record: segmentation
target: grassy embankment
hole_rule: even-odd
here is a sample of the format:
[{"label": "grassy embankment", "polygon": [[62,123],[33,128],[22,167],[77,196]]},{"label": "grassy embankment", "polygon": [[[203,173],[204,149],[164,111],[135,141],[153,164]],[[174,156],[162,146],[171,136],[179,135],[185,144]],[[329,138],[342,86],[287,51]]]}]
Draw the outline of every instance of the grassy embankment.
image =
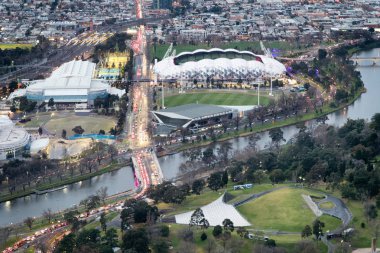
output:
[{"label": "grassy embankment", "polygon": [[29,48],[29,49],[33,47],[33,44],[29,44],[13,43],[0,43],[0,49],[3,50],[14,49],[19,48],[26,49],[24,48]]}]

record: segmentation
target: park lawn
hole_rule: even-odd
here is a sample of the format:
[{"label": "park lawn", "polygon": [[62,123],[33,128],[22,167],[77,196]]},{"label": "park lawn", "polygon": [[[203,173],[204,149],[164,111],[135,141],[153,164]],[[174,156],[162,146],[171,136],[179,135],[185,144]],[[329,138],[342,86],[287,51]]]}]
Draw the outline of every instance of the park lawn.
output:
[{"label": "park lawn", "polygon": [[[343,199],[344,203],[346,204],[353,216],[353,218],[349,226],[355,229],[356,231],[352,237],[351,244],[353,248],[369,248],[371,244],[371,240],[374,234],[374,230],[373,226],[369,227],[366,219],[364,215],[364,209],[362,201]],[[326,185],[317,185],[318,190],[323,191],[336,197],[342,198],[340,190],[330,191],[332,190],[326,190]],[[365,228],[361,228],[361,223],[365,223]],[[377,242],[377,247],[380,247],[380,239]],[[380,222],[380,217],[378,217],[376,221]],[[376,224],[372,220],[371,224]]]},{"label": "park lawn", "polygon": [[195,210],[196,208],[201,207],[210,203],[214,201],[220,197],[224,192],[224,188],[218,191],[211,191],[211,190],[207,188],[199,195],[192,194],[192,195],[186,197],[186,198],[182,203],[178,205],[176,204],[158,203],[157,206],[160,210],[168,210],[168,214],[167,212],[166,215],[172,215],[186,212]]},{"label": "park lawn", "polygon": [[319,205],[321,208],[327,209],[331,209],[335,207],[335,204],[329,201],[328,202],[324,202]]},{"label": "park lawn", "polygon": [[[359,201],[349,201],[345,201],[345,202],[349,209],[352,213],[354,217],[351,223],[351,228],[353,224],[353,226],[356,231],[352,239],[351,243],[354,248],[369,248],[371,244],[371,240],[374,234],[374,224],[377,223],[373,221],[368,224],[366,219],[364,215],[364,209],[363,204]],[[380,247],[380,240],[377,240],[377,247]],[[361,228],[361,223],[365,223],[365,228]],[[380,222],[380,218],[378,215],[377,220],[378,224]]]},{"label": "park lawn", "polygon": [[[202,104],[225,105],[233,105],[237,106],[244,105],[257,105],[258,101],[257,100],[257,96],[252,94],[240,93],[226,93],[210,92],[205,93],[197,93],[183,94],[171,96],[165,98],[165,107],[172,107],[186,104],[197,103]],[[270,99],[264,96],[260,96],[260,104],[265,105],[269,103]]]},{"label": "park lawn", "polygon": [[228,189],[228,193],[234,197],[234,198],[229,201],[230,204],[238,202],[243,200],[249,197],[253,194],[259,193],[265,191],[275,188],[284,187],[282,186],[287,186],[290,184],[278,184],[274,185],[267,183],[263,183],[265,184],[253,184],[253,187],[249,189],[233,190],[233,186],[230,186]]},{"label": "park lawn", "polygon": [[[335,217],[328,215],[325,214],[318,218],[321,221],[325,224],[324,231],[325,232],[334,230],[338,228],[342,225],[342,221],[339,219]],[[310,226],[312,225],[311,223]]]},{"label": "park lawn", "polygon": [[24,43],[26,44],[14,43],[6,43],[4,44],[0,43],[0,49],[3,50],[19,48],[25,49],[26,48],[32,48],[33,46],[33,44],[28,44]]},{"label": "park lawn", "polygon": [[305,225],[312,224],[316,217],[306,204],[301,195],[302,194],[310,194],[307,190],[301,189],[285,188],[268,194],[245,204],[237,208],[240,212],[255,228],[262,229],[276,230],[294,232],[301,232]]},{"label": "park lawn", "polygon": [[67,132],[68,136],[75,134],[72,130],[75,126],[81,126],[85,130],[84,134],[94,133],[98,133],[102,129],[107,133],[111,128],[115,126],[116,122],[114,118],[110,117],[102,116],[94,116],[96,117],[88,116],[77,116],[73,115],[68,117],[53,119],[49,120],[45,125],[45,126],[51,133],[60,135],[64,128]]},{"label": "park lawn", "polygon": [[[302,239],[300,235],[291,234],[289,235],[275,235],[269,236],[270,239],[274,239],[276,242],[276,246],[281,247],[286,249],[288,253],[291,253],[295,251],[295,247],[298,242],[305,240],[306,239]],[[327,252],[327,246],[320,241],[314,241],[314,240],[311,242],[315,243],[320,252]]]}]

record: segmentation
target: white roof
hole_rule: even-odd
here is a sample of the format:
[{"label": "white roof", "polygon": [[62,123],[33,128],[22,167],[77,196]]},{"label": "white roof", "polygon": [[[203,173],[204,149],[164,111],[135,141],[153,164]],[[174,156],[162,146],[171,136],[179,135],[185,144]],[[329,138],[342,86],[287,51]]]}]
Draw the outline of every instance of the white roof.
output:
[{"label": "white roof", "polygon": [[20,128],[16,128],[13,123],[8,117],[9,116],[1,115],[0,118],[0,151],[1,151],[13,148],[19,148],[26,145],[28,143],[29,139],[29,135],[24,129]]},{"label": "white roof", "polygon": [[44,95],[47,96],[62,96],[79,95],[86,95],[88,94],[87,89],[47,89],[45,90],[44,91]]},{"label": "white roof", "polygon": [[[88,95],[89,92],[103,90],[109,93],[117,95],[121,97],[126,91],[111,87],[107,81],[93,78],[95,70],[96,64],[89,61],[73,60],[62,65],[53,71],[50,77],[43,80],[32,81],[26,89],[18,89],[9,96],[9,100],[17,97],[24,96],[29,93],[38,92],[43,92],[45,96],[53,96]],[[81,100],[82,102],[86,102],[88,100]],[[67,99],[62,101],[68,101]],[[56,102],[60,102],[57,99]]]},{"label": "white roof", "polygon": [[[205,206],[201,207],[201,211],[202,210],[205,217],[208,221],[211,226],[222,225],[223,220],[227,218],[231,220],[235,227],[246,226],[250,226],[251,224],[236,210],[234,206],[227,204],[223,202],[223,198],[224,194],[222,196],[213,202]],[[189,224],[192,215],[194,211],[191,211],[186,213],[180,214],[175,216],[176,223],[181,224]]]},{"label": "white roof", "polygon": [[[158,74],[160,79],[178,79],[182,78],[187,79],[194,79],[192,78],[204,79],[209,76],[218,76],[226,78],[243,78],[247,77],[254,78],[260,77],[264,75],[278,76],[285,73],[286,69],[284,65],[275,59],[262,55],[256,55],[248,51],[240,51],[233,49],[222,50],[222,49],[215,48],[208,50],[200,49],[193,52],[185,52],[175,56],[168,57],[157,63],[154,67],[154,72]],[[173,62],[175,58],[187,55],[191,56],[191,55],[199,53],[215,53],[213,52],[228,53],[232,53],[249,55],[254,59],[248,60],[237,57],[232,59],[223,57],[215,59],[207,59],[207,58],[196,61],[188,61],[177,65]]]},{"label": "white roof", "polygon": [[47,147],[49,143],[49,138],[43,138],[41,139],[34,140],[31,144],[30,149],[30,151],[33,155],[34,154]]}]

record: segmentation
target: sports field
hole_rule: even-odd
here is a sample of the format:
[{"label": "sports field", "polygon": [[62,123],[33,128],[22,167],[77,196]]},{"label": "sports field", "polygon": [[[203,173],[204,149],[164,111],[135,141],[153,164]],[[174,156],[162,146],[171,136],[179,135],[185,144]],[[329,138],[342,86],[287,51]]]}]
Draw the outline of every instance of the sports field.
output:
[{"label": "sports field", "polygon": [[[239,41],[235,42],[224,43],[216,47],[223,49],[233,48],[239,50],[249,50],[247,51],[253,50],[261,52],[260,42],[258,41],[248,42],[250,41]],[[290,50],[295,50],[299,49],[295,42],[293,43],[281,41],[273,41],[269,42],[264,43],[267,48],[274,48],[287,51]],[[199,49],[211,49],[213,45],[209,45],[205,44],[190,45],[191,44],[181,44],[173,47],[176,51],[177,56],[180,52],[193,51]],[[151,51],[150,55],[154,58],[162,59],[168,48],[170,44],[165,44],[163,45],[156,45],[156,52],[154,52],[154,48],[152,45],[150,49]]]},{"label": "sports field", "polygon": [[20,44],[14,43],[16,44],[11,43],[7,44],[1,44],[0,42],[0,49],[3,50],[10,49],[14,49],[18,47],[21,48],[29,48],[33,47],[33,44]]},{"label": "sports field", "polygon": [[63,118],[49,120],[45,125],[45,126],[51,133],[55,133],[59,136],[64,128],[67,132],[68,136],[75,134],[72,130],[75,126],[81,126],[85,130],[84,134],[94,133],[98,133],[102,129],[107,133],[111,127],[114,127],[116,123],[114,119],[110,117],[102,116],[90,117],[92,116],[77,116],[73,115],[75,116],[71,116]]},{"label": "sports field", "polygon": [[278,190],[263,196],[237,208],[240,212],[255,228],[295,232],[301,232],[305,225],[309,225],[311,226],[316,217],[306,204],[301,195],[302,194],[311,194],[304,190],[300,189],[284,188],[285,189]]},{"label": "sports field", "polygon": [[[194,93],[182,94],[165,97],[165,107],[172,107],[186,104],[195,103],[203,104],[224,105],[240,106],[245,105],[257,105],[258,101],[257,100],[257,95],[253,94],[245,93],[230,93],[206,92],[204,93]],[[264,105],[268,104],[270,99],[264,96],[260,96],[260,104]]]},{"label": "sports field", "polygon": [[67,136],[73,135],[72,129],[76,126],[81,126],[85,130],[84,134],[94,133],[98,133],[102,129],[107,133],[110,129],[116,125],[116,120],[112,117],[102,116],[98,115],[84,116],[76,116],[75,113],[69,112],[50,112],[46,113],[40,113],[36,115],[30,117],[32,120],[24,124],[16,123],[21,126],[34,128],[39,127],[45,127],[50,133],[60,135],[64,128],[67,132]]}]

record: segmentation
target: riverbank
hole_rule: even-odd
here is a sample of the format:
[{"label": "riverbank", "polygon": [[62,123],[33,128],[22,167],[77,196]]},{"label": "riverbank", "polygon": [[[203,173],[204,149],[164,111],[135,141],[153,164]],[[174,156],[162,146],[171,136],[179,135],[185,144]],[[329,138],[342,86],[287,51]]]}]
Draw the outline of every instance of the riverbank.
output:
[{"label": "riverbank", "polygon": [[356,93],[355,96],[350,99],[345,103],[343,103],[336,107],[330,107],[330,105],[326,105],[322,107],[322,113],[311,112],[291,118],[285,120],[266,123],[260,125],[256,125],[252,127],[252,131],[250,128],[244,129],[230,133],[226,133],[218,136],[216,140],[207,140],[195,143],[191,143],[183,144],[177,148],[171,149],[164,153],[159,154],[158,157],[175,154],[189,149],[197,148],[207,146],[214,143],[218,143],[241,137],[246,137],[253,134],[262,132],[277,128],[289,126],[326,116],[331,113],[341,110],[346,107],[354,103],[362,94],[366,92],[365,87]]},{"label": "riverbank", "polygon": [[50,183],[45,183],[37,187],[33,187],[24,191],[20,191],[12,194],[6,194],[0,197],[0,203],[13,200],[19,198],[31,195],[36,193],[34,192],[38,192],[50,190],[72,184],[82,181],[90,179],[93,177],[97,176],[117,170],[131,164],[128,162],[126,163],[119,163],[121,164],[113,163],[103,168],[93,172],[71,178],[68,178],[63,180]]}]

